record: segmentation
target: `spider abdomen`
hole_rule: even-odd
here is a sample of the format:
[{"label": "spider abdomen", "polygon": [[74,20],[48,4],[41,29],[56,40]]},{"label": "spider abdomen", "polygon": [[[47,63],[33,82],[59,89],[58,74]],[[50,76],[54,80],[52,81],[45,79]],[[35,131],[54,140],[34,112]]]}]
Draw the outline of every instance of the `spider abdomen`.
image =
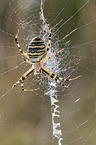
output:
[{"label": "spider abdomen", "polygon": [[28,47],[28,52],[29,58],[32,63],[36,63],[40,61],[44,55],[45,53],[45,45],[43,40],[38,37],[35,37],[30,43]]}]

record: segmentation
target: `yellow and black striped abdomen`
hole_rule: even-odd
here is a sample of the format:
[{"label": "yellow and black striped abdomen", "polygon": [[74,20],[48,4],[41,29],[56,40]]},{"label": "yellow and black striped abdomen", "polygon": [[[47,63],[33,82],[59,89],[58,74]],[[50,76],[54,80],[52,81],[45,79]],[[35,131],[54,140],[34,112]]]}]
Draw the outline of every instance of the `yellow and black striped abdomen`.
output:
[{"label": "yellow and black striped abdomen", "polygon": [[29,58],[32,63],[36,63],[40,61],[43,57],[45,53],[45,45],[43,40],[38,37],[37,37],[33,39],[30,43],[28,47],[28,52]]}]

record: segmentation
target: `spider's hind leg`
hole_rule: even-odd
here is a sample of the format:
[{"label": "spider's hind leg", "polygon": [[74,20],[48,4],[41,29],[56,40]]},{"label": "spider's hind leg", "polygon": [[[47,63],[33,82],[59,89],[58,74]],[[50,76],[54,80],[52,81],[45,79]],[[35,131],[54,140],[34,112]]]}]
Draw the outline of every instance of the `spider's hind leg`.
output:
[{"label": "spider's hind leg", "polygon": [[34,69],[31,67],[19,80],[11,87],[13,88],[19,84],[20,83],[21,83],[21,87],[23,91],[34,91],[38,89],[34,89],[28,90],[29,89],[24,89],[24,87],[23,83],[26,78],[32,73]]},{"label": "spider's hind leg", "polygon": [[42,72],[44,72],[50,77],[54,80],[61,85],[66,88],[68,88],[65,84],[61,82],[58,76],[57,76],[53,73],[48,70],[43,66],[41,66]]},{"label": "spider's hind leg", "polygon": [[67,79],[59,77],[60,80],[67,81],[71,81],[75,80],[80,77],[81,77],[81,75],[74,78],[70,79]]},{"label": "spider's hind leg", "polygon": [[71,81],[76,79],[80,77],[81,76],[74,77],[76,78],[69,79],[65,79],[57,76],[53,73],[48,70],[43,66],[41,66],[42,72],[44,72],[50,77],[54,80],[61,85],[66,88],[68,88],[68,86],[67,86],[63,83],[60,81],[65,81],[63,82],[67,81]]}]

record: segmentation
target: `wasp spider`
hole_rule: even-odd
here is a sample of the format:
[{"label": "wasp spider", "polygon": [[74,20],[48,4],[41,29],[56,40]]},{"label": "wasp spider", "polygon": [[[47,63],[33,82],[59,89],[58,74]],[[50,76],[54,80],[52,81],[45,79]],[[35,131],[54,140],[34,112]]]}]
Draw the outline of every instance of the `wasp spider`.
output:
[{"label": "wasp spider", "polygon": [[28,48],[28,52],[26,53],[23,51],[17,39],[19,33],[20,27],[19,25],[19,27],[16,35],[15,38],[16,43],[21,54],[25,57],[24,60],[26,62],[31,64],[31,68],[24,74],[22,76],[12,87],[14,87],[20,83],[21,83],[22,90],[25,91],[33,91],[38,89],[34,89],[28,90],[29,89],[24,89],[23,83],[26,78],[34,71],[34,75],[36,75],[36,72],[38,72],[42,75],[44,73],[45,73],[53,79],[55,80],[64,87],[67,88],[67,86],[63,83],[62,82],[62,81],[66,82],[64,81],[71,81],[76,79],[80,77],[81,76],[74,77],[76,78],[68,79],[62,78],[57,76],[44,67],[43,64],[52,57],[64,50],[64,49],[61,50],[49,57],[45,60],[44,60],[50,48],[51,38],[51,32],[50,25],[48,23],[47,21],[47,23],[49,28],[49,40],[47,49],[46,47],[43,40],[41,38],[37,37],[33,38],[29,44]]}]

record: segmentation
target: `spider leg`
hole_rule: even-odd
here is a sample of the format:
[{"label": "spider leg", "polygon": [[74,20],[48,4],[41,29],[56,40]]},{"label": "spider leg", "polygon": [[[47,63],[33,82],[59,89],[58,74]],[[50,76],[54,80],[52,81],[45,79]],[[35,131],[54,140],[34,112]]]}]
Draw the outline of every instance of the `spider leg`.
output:
[{"label": "spider leg", "polygon": [[45,54],[41,61],[42,62],[45,58],[50,48],[51,40],[51,31],[50,26],[48,22],[47,20],[47,22],[49,29],[49,41],[47,49]]},{"label": "spider leg", "polygon": [[25,91],[34,91],[38,89],[34,89],[28,90],[29,89],[24,89],[23,81],[24,83],[24,81],[28,76],[29,75],[33,72],[34,69],[32,67],[24,74],[23,75],[12,87],[13,88],[20,83],[21,83],[22,90]]},{"label": "spider leg", "polygon": [[23,59],[24,61],[31,64],[32,66],[32,62],[24,58]]},{"label": "spider leg", "polygon": [[60,80],[66,81],[70,81],[78,79],[80,76],[81,78],[81,75],[74,78],[70,79],[67,79],[59,77]]},{"label": "spider leg", "polygon": [[18,29],[17,33],[15,37],[15,40],[20,52],[21,53],[27,58],[29,59],[29,56],[28,55],[23,52],[25,51],[22,51],[21,47],[17,39],[20,29],[21,25],[20,25]]},{"label": "spider leg", "polygon": [[64,86],[64,82],[63,84],[59,79],[59,77],[55,75],[55,74],[51,72],[43,66],[41,66],[42,74],[44,72],[53,79],[61,85],[66,88],[68,88],[65,84]]},{"label": "spider leg", "polygon": [[65,49],[63,47],[63,49],[55,53],[49,57],[44,61],[41,63],[43,64],[54,56],[58,54],[59,53]]}]

